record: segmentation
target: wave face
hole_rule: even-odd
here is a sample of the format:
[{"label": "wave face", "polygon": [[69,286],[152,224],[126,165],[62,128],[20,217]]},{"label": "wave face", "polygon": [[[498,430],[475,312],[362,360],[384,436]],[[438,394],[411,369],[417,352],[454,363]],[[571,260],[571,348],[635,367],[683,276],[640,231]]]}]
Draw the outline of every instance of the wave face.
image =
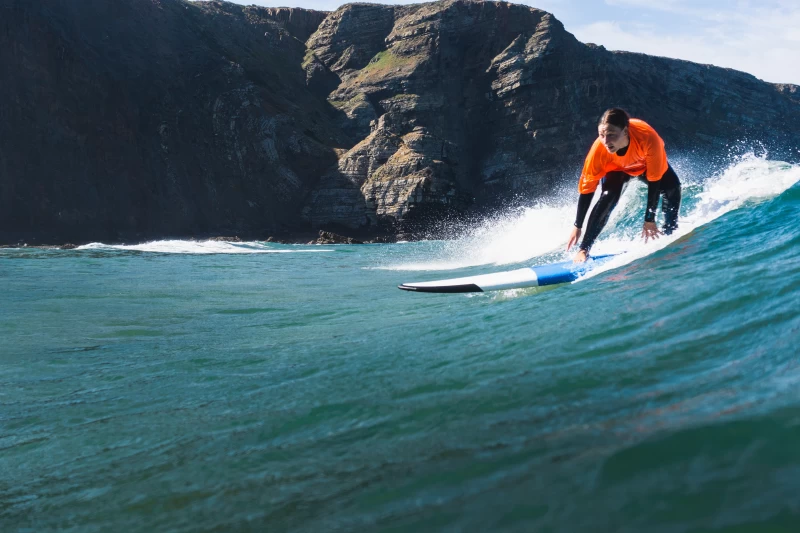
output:
[{"label": "wave face", "polygon": [[[598,254],[628,252],[624,261],[629,262],[659,249],[730,211],[777,196],[800,180],[800,167],[747,154],[715,176],[707,177],[691,166],[674,165],[682,181],[682,202],[679,231],[647,246],[640,241],[647,186],[633,179],[628,184],[604,231],[591,251]],[[399,270],[447,270],[484,265],[502,266],[520,263],[537,264],[570,258],[575,253],[564,253],[563,246],[575,220],[576,192],[531,207],[517,208],[504,214],[482,220],[450,240],[441,242],[418,254],[426,259],[386,265],[381,268]],[[622,263],[618,261],[608,267],[615,268]],[[664,219],[659,216],[659,225]]]},{"label": "wave face", "polygon": [[566,286],[471,295],[413,294],[395,289],[399,283],[483,273],[570,257],[562,248],[574,216],[575,194],[479,222],[445,241],[363,246],[295,246],[261,243],[161,242],[132,247],[89,246],[78,250],[0,249],[0,473],[0,521],[7,530],[136,531],[302,531],[698,532],[795,531],[800,520],[798,489],[800,454],[800,369],[797,344],[800,337],[800,167],[748,156],[715,175],[703,176],[700,163],[674,162],[685,188],[679,232],[644,246],[640,239],[645,187],[631,183],[594,252],[626,251],[617,263]]}]

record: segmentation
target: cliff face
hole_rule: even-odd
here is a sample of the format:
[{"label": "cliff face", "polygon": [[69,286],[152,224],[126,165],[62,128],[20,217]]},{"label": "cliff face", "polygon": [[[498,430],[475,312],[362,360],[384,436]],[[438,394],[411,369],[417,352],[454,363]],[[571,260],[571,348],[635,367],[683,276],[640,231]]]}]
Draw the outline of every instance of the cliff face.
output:
[{"label": "cliff face", "polygon": [[252,12],[265,19],[269,19],[279,23],[294,37],[302,41],[306,41],[318,28],[328,15],[328,12],[317,11],[297,8],[260,8],[256,6],[250,6],[247,11]]},{"label": "cliff face", "polygon": [[[306,213],[314,224],[337,223],[349,226],[396,226],[397,222],[431,218],[466,208],[480,182],[474,177],[484,160],[486,129],[491,119],[486,113],[491,106],[491,77],[486,73],[493,59],[520,35],[552,20],[545,12],[509,4],[453,1],[394,8],[362,5],[346,6],[329,16],[308,42],[309,49],[324,66],[340,80],[327,99],[345,113],[341,126],[360,142],[340,159],[337,168],[325,175],[313,194]],[[356,47],[361,53],[355,55],[349,36],[354,30],[361,41]],[[366,32],[362,20],[373,21]]]},{"label": "cliff face", "polygon": [[676,60],[615,52],[578,42],[551,14],[527,6],[472,0],[450,0],[406,6],[351,4],[330,14],[302,9],[245,7],[221,2],[188,2],[181,0],[50,0],[46,2],[2,0],[0,12],[0,242],[33,237],[51,240],[135,239],[216,232],[263,236],[275,231],[342,226],[367,233],[419,231],[440,217],[512,198],[545,196],[564,181],[572,188],[582,159],[595,134],[595,120],[606,107],[619,104],[656,127],[672,154],[681,149],[720,150],[732,140],[750,139],[777,146],[800,146],[800,104],[796,86],[767,84],[740,72]]},{"label": "cliff face", "polygon": [[4,0],[0,8],[0,240],[33,239],[53,241],[133,239],[212,232],[249,233],[276,231],[284,225],[297,226],[299,209],[318,176],[337,161],[335,147],[350,144],[335,125],[331,106],[308,91],[302,64],[305,48],[303,42],[326,16],[319,12],[249,8],[227,3],[190,3],[178,0],[50,0],[43,2]]}]

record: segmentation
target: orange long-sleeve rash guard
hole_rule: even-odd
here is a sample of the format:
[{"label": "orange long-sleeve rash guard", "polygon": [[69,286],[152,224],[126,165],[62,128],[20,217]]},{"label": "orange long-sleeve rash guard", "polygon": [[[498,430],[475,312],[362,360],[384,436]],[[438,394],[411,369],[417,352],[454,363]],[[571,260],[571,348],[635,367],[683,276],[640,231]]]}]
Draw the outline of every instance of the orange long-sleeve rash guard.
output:
[{"label": "orange long-sleeve rash guard", "polygon": [[586,158],[583,168],[578,187],[580,194],[594,193],[599,182],[608,172],[621,171],[633,176],[637,176],[645,173],[648,181],[659,181],[668,169],[668,163],[663,141],[654,129],[642,120],[636,119],[630,119],[628,129],[630,142],[625,155],[619,156],[608,151],[599,138],[594,142]]}]

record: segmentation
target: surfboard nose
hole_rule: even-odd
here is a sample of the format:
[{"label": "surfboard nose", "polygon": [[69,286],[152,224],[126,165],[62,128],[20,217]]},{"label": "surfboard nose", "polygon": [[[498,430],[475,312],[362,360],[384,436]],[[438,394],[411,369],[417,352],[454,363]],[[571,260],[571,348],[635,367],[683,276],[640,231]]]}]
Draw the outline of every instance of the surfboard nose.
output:
[{"label": "surfboard nose", "polygon": [[420,284],[404,284],[398,285],[398,288],[402,290],[418,292],[443,293],[461,293],[484,292],[478,285],[474,284],[446,285],[427,285],[422,283]]}]

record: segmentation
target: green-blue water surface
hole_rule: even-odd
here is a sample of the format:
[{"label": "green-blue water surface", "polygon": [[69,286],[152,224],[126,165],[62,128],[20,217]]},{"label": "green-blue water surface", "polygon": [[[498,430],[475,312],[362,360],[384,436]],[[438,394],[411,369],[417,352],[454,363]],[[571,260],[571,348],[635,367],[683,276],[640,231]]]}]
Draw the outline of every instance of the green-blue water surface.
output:
[{"label": "green-blue water surface", "polygon": [[[443,242],[320,247],[265,244],[227,245],[239,253],[162,253],[104,246],[76,250],[6,249],[0,257],[0,531],[439,531],[790,532],[800,528],[800,231],[800,188],[795,186],[768,198],[751,201],[693,229],[663,248],[578,283],[551,289],[472,295],[415,294],[396,290],[399,283],[503,270],[495,264],[440,271],[418,267],[442,258]],[[627,232],[624,208],[615,231]],[[687,210],[703,195],[686,198]]]}]

